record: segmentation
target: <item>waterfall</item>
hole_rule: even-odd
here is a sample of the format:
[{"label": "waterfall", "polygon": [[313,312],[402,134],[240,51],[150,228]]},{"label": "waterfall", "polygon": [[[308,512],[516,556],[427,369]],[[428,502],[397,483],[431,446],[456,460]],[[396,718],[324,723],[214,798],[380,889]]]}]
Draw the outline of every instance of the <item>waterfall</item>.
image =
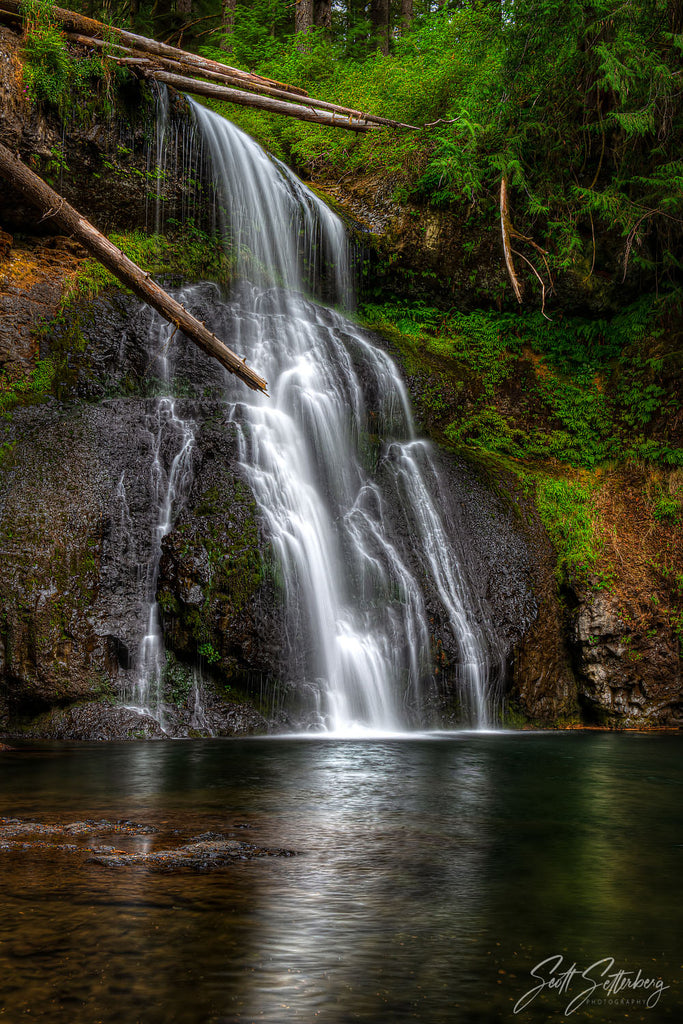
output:
[{"label": "waterfall", "polygon": [[453,635],[463,719],[479,727],[489,725],[497,667],[481,625],[439,495],[438,474],[432,446],[416,437],[406,390],[393,361],[342,313],[315,303],[306,295],[318,291],[328,302],[347,307],[352,293],[346,236],[342,222],[283,165],[225,119],[189,101],[212,165],[218,212],[237,268],[238,283],[217,324],[236,351],[269,380],[271,398],[249,392],[232,378],[226,384],[226,397],[241,437],[240,461],[278,557],[288,616],[288,657],[298,690],[309,695],[309,724],[336,733],[362,728],[395,731],[425,724],[422,699],[434,675],[429,618],[438,615]]},{"label": "waterfall", "polygon": [[[146,420],[151,455],[148,488],[149,496],[151,539],[149,561],[141,568],[143,605],[142,615],[145,625],[135,665],[134,679],[126,697],[127,705],[152,716],[164,726],[163,670],[165,663],[165,654],[156,595],[163,539],[172,528],[173,520],[189,490],[192,477],[192,455],[195,441],[194,424],[178,415],[172,392],[173,369],[169,355],[170,343],[174,328],[155,314],[148,335],[148,349],[151,360],[149,370],[162,394],[151,401]],[[123,519],[128,511],[124,475],[119,483],[116,494]]]}]

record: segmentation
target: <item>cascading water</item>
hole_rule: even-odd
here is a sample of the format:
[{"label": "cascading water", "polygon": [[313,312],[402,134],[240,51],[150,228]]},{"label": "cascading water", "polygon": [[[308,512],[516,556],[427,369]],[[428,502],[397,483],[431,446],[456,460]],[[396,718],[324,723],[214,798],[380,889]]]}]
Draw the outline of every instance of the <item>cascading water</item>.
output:
[{"label": "cascading water", "polygon": [[345,232],[340,220],[284,167],[228,121],[192,102],[191,107],[210,154],[218,205],[241,279],[232,302],[225,305],[217,327],[269,382],[272,398],[250,393],[231,379],[227,394],[241,438],[241,463],[277,553],[288,610],[290,661],[300,689],[308,693],[316,725],[336,733],[360,727],[393,731],[424,724],[420,704],[425,682],[433,673],[426,591],[436,595],[440,614],[451,630],[459,656],[459,679],[464,718],[478,727],[489,725],[496,666],[477,618],[438,499],[437,473],[429,444],[415,437],[408,399],[393,361],[341,314],[313,303],[301,294],[323,281],[325,298],[347,305],[351,291]]},{"label": "cascading water", "polygon": [[[151,527],[153,532],[149,562],[143,567],[143,613],[146,629],[140,644],[132,688],[127,697],[128,705],[142,710],[164,724],[163,691],[162,683],[165,655],[156,594],[163,539],[172,527],[172,518],[189,489],[192,476],[192,454],[195,440],[193,422],[177,415],[175,399],[170,396],[172,369],[169,363],[169,350],[173,328],[155,315],[150,331],[148,341],[151,358],[150,370],[164,395],[153,400],[146,418],[152,456],[150,466],[150,495]],[[116,491],[121,503],[121,514],[125,515],[127,507],[124,478]]]}]

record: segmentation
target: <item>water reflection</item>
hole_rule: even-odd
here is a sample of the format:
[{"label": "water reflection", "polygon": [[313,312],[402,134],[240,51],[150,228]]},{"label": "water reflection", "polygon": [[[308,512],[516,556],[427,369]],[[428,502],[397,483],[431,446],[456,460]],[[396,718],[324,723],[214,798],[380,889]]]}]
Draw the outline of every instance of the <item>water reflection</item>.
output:
[{"label": "water reflection", "polygon": [[[473,972],[467,938],[481,928],[490,838],[488,826],[490,778],[487,752],[456,744],[350,744],[324,743],[297,747],[296,770],[290,778],[301,805],[296,822],[290,824],[308,851],[305,862],[261,896],[267,911],[260,919],[257,944],[269,981],[252,986],[246,1004],[247,1016],[276,1020],[283,1005],[305,1020],[304,1005],[315,1006],[316,1021],[339,1020],[339,994],[365,1008],[355,1019],[397,1019],[412,1003],[423,1004],[427,992],[438,992],[444,985],[460,987]],[[414,992],[406,998],[406,983]]]},{"label": "water reflection", "polygon": [[[585,965],[602,956],[614,956],[620,966],[656,971],[673,987],[647,1021],[676,1019],[680,922],[680,737],[463,735],[406,741],[251,741],[48,747],[3,756],[0,814],[56,821],[127,818],[157,824],[167,841],[176,828],[184,837],[211,830],[301,852],[295,859],[246,862],[209,875],[154,875],[141,868],[108,870],[72,855],[34,851],[0,851],[3,914],[0,918],[0,1002],[8,1020],[155,1022],[367,1022],[512,1020],[511,1007],[530,985],[529,968],[556,952]],[[558,998],[549,993],[525,1010],[524,1021],[562,1020]],[[583,1020],[624,1021],[623,1010],[602,1006]],[[158,837],[141,836],[130,843],[158,843]]]}]

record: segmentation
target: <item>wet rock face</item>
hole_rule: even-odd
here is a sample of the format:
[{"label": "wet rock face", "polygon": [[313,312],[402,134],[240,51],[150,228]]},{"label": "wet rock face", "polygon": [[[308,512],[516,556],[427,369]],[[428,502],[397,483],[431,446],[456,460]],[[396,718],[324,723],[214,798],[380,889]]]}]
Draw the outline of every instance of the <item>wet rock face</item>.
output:
[{"label": "wet rock face", "polygon": [[577,723],[580,718],[577,687],[568,640],[568,627],[566,606],[558,592],[555,570],[556,554],[539,519],[534,504],[517,490],[515,498],[520,518],[520,526],[526,535],[531,569],[531,586],[537,610],[536,615],[514,649],[510,667],[509,696],[513,712],[519,712],[524,718],[540,725]]},{"label": "wet rock face", "polygon": [[[147,346],[152,313],[133,300],[96,301],[81,324],[83,344],[69,351],[69,365],[59,368],[60,394],[73,405],[55,401],[14,409],[11,419],[2,422],[0,481],[0,584],[3,596],[0,618],[0,720],[22,723],[39,713],[84,702],[87,706],[40,720],[30,734],[48,738],[156,735],[158,729],[105,706],[96,714],[92,701],[116,702],[131,686],[138,662],[149,597],[148,568],[157,539],[155,459],[168,466],[174,458],[177,437],[158,434],[159,402],[139,392],[155,389],[156,358]],[[223,371],[181,339],[177,340],[180,387],[202,397],[176,399],[178,414],[195,421],[195,445],[192,455],[195,482],[182,525],[169,539],[168,557],[175,560],[180,580],[164,580],[177,596],[178,617],[169,632],[175,636],[179,656],[196,666],[204,643],[206,672],[224,681],[247,663],[264,673],[280,648],[273,588],[263,585],[253,502],[236,476],[234,442],[222,403],[205,395],[219,392]],[[217,695],[207,694],[207,712],[200,730],[193,721],[191,708],[171,708],[168,717],[170,735],[247,733],[266,729],[265,719],[222,689]],[[46,338],[44,355],[59,363],[62,353],[59,337]],[[221,663],[214,666],[214,651],[220,652]]]},{"label": "wet rock face", "polygon": [[[154,315],[131,298],[100,299],[78,314],[78,339],[68,324],[44,339],[42,355],[54,359],[62,401],[17,410],[7,427],[5,464],[0,476],[0,540],[5,554],[0,571],[5,600],[0,632],[0,666],[5,713],[15,720],[44,713],[24,734],[48,738],[157,737],[155,724],[113,707],[135,678],[146,620],[147,572],[155,541],[153,460],[169,465],[174,455],[173,437],[158,445],[156,430],[160,366],[149,340]],[[239,467],[235,427],[222,400],[223,371],[179,337],[173,343],[176,415],[193,422],[191,487],[180,497],[174,526],[163,542],[157,589],[165,646],[172,654],[164,725],[171,735],[264,731],[267,722],[254,709],[233,699],[242,692],[256,694],[289,677],[283,661],[289,644],[275,561]],[[504,663],[535,614],[527,550],[506,506],[468,468],[444,460],[444,507],[450,535],[457,537],[479,604],[489,609],[496,656]],[[207,707],[202,726],[193,721],[190,708],[174,707],[174,675],[200,665],[208,684]],[[439,617],[439,601],[429,596],[435,645],[444,667],[457,661],[458,653],[449,625]],[[211,285],[187,294],[190,304],[211,298]],[[447,703],[450,685],[443,672],[442,695]]]},{"label": "wet rock face", "polygon": [[28,720],[12,719],[6,727],[6,733],[18,739],[61,741],[71,740],[92,742],[107,741],[157,740],[262,734],[268,730],[268,721],[246,702],[230,701],[208,692],[199,723],[187,708],[169,704],[163,706],[164,729],[152,716],[105,701],[91,701],[62,708],[55,708]]},{"label": "wet rock face", "polygon": [[145,423],[149,411],[144,402],[115,401],[66,409],[55,403],[17,410],[4,436],[5,457],[0,479],[0,542],[4,554],[0,566],[3,607],[0,622],[0,671],[8,704],[18,713],[29,713],[88,697],[114,697],[120,672],[131,667],[139,642],[137,622],[144,598],[138,580],[138,566],[150,557],[151,537],[144,527],[150,495],[142,480],[137,494],[129,496],[128,516],[139,521],[127,544],[117,488],[133,460],[143,464],[151,458],[151,439]]},{"label": "wet rock face", "polygon": [[259,525],[255,502],[237,467],[236,429],[221,406],[217,408],[213,419],[205,423],[198,439],[200,461],[189,495],[171,533],[165,536],[157,591],[166,646],[179,657],[188,660],[202,658],[209,671],[219,672],[224,680],[246,683],[252,673],[280,675],[282,668],[284,618],[272,568],[273,555]]},{"label": "wet rock face", "polygon": [[[442,484],[440,502],[446,531],[458,554],[458,561],[467,579],[477,621],[481,624],[488,646],[493,704],[499,709],[509,682],[509,667],[514,652],[539,615],[534,589],[534,567],[530,550],[509,495],[494,487],[483,470],[446,454],[437,455]],[[427,590],[425,594],[437,672],[437,686],[443,697],[439,712],[448,714],[448,702],[457,676],[458,648],[438,595]]]},{"label": "wet rock face", "polygon": [[575,612],[571,640],[579,686],[579,699],[589,720],[631,727],[683,724],[683,707],[681,665],[676,643],[669,624],[663,615],[653,615],[648,608],[647,629],[642,630],[644,608],[639,608],[637,597],[625,606],[615,594],[603,592],[582,594]]}]

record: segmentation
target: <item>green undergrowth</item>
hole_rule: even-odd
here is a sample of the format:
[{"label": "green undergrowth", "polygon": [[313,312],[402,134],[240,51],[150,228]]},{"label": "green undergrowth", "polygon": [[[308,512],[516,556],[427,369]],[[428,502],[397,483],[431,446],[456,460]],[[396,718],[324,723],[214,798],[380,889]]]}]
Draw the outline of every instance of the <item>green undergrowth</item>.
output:
[{"label": "green undergrowth", "polygon": [[666,330],[651,298],[645,298],[609,321],[562,317],[550,322],[538,312],[525,314],[478,310],[468,313],[434,308],[422,303],[367,304],[361,309],[365,324],[385,335],[399,352],[412,381],[418,412],[425,425],[446,444],[507,460],[535,464],[551,461],[586,470],[614,462],[638,460],[669,468],[683,466],[683,449],[669,428],[682,407],[678,387],[683,357],[676,337]]},{"label": "green undergrowth", "polygon": [[14,379],[4,371],[0,372],[0,415],[8,417],[13,407],[41,401],[47,397],[51,392],[55,374],[55,366],[51,359],[37,360],[33,370],[26,376]]},{"label": "green undergrowth", "polygon": [[56,108],[61,114],[79,117],[92,108],[94,99],[103,110],[110,112],[115,108],[118,91],[124,82],[130,80],[129,72],[108,58],[107,47],[100,53],[90,56],[72,52],[61,25],[54,17],[52,11],[54,5],[48,0],[22,0],[21,9],[24,26],[24,36],[22,52],[24,90],[33,102]]},{"label": "green undergrowth", "polygon": [[[502,180],[508,185],[518,276],[536,291],[540,277],[549,291],[561,275],[618,283],[626,282],[630,295],[681,286],[683,92],[679,81],[683,28],[680,5],[664,0],[638,5],[607,1],[516,0],[513,15],[501,17],[500,4],[416,5],[410,31],[392,31],[388,54],[381,53],[367,36],[362,46],[350,27],[360,13],[335,7],[331,30],[308,31],[305,40],[292,38],[295,6],[238,4],[229,40],[218,22],[194,35],[192,28],[206,19],[192,19],[186,27],[189,48],[249,70],[302,88],[319,98],[414,125],[419,130],[381,129],[358,134],[213,100],[201,100],[231,119],[279,157],[310,175],[323,175],[330,181],[369,175],[391,189],[395,205],[408,204],[417,215],[425,208],[449,209],[485,233],[499,232],[499,197]],[[69,102],[76,111],[89,105],[89,94],[98,91],[104,100],[125,89],[125,72],[104,56],[72,56],[46,0],[25,0],[25,79],[32,98],[61,108]],[[160,5],[106,6],[104,16],[151,31]]]},{"label": "green undergrowth", "polygon": [[[213,280],[224,285],[229,282],[231,275],[231,262],[226,256],[219,240],[190,224],[174,235],[149,235],[140,229],[124,233],[112,233],[108,239],[144,271],[155,278],[178,277],[184,281],[201,280]],[[92,299],[104,289],[112,287],[122,288],[121,283],[103,265],[93,258],[88,258],[82,264],[64,301],[66,306],[81,298]]]},{"label": "green undergrowth", "polygon": [[596,512],[593,499],[594,483],[562,478],[555,478],[539,475],[535,481],[535,501],[540,517],[557,554],[556,577],[559,584],[585,584],[589,582],[598,590],[609,586],[614,576],[611,567],[605,564],[603,548],[596,526]]},{"label": "green undergrowth", "polygon": [[[548,289],[564,272],[629,281],[638,292],[681,284],[680,240],[683,221],[681,142],[683,138],[683,97],[679,81],[683,26],[680,5],[664,0],[638,5],[603,0],[581,3],[576,0],[515,0],[513,16],[501,17],[500,4],[446,4],[415,18],[411,32],[391,41],[391,54],[352,52],[346,34],[312,32],[301,46],[288,38],[238,54],[261,74],[306,88],[313,96],[417,126],[418,131],[392,129],[356,134],[211,101],[210,105],[232,119],[280,157],[315,176],[372,175],[392,186],[395,202],[457,211],[462,218],[498,231],[500,182],[506,180],[515,235],[517,273],[535,289],[540,276]],[[221,59],[222,51],[207,46],[206,55]]]},{"label": "green undergrowth", "polygon": [[[374,112],[409,124],[420,125],[432,119],[435,111],[442,108],[453,85],[453,57],[443,45],[443,37],[416,46],[404,40],[397,41],[401,59],[375,51],[361,60],[346,59],[323,32],[311,32],[305,49],[286,44],[258,64],[258,73],[307,89],[310,95],[354,109]],[[402,130],[359,133],[313,124],[245,107],[203,98],[201,102],[233,121],[271,152],[301,168],[335,171],[378,172],[396,178],[397,184],[406,186],[415,177],[415,167],[424,167],[433,141],[429,131],[420,133]],[[205,47],[203,53],[225,60],[220,51]]]}]

